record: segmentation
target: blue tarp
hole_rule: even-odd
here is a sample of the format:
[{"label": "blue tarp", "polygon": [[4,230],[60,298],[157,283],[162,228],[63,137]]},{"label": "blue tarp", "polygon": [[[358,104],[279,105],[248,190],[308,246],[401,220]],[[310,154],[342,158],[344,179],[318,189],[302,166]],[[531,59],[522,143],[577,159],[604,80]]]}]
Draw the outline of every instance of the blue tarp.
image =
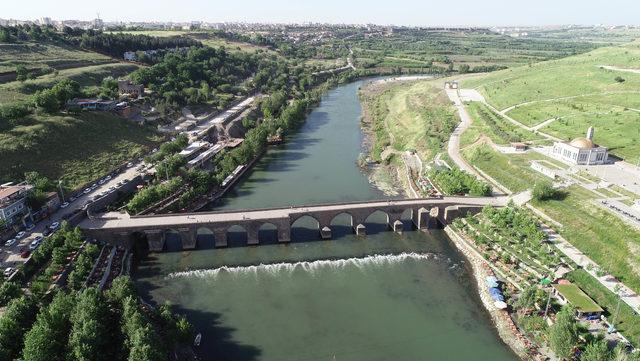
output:
[{"label": "blue tarp", "polygon": [[485,280],[488,287],[493,288],[499,287],[498,286],[498,281],[496,277],[492,276],[487,276]]},{"label": "blue tarp", "polygon": [[504,301],[504,298],[500,289],[493,287],[491,288],[489,288],[489,292],[492,298],[497,301]]}]

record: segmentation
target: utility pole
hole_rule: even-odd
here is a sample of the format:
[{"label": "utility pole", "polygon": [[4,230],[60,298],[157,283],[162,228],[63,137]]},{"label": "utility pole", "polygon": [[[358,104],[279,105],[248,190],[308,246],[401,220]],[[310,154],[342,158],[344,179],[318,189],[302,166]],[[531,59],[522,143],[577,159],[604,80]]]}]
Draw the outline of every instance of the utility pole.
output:
[{"label": "utility pole", "polygon": [[545,308],[544,316],[543,318],[547,319],[548,310],[550,305],[550,301],[551,297],[552,287],[549,287],[548,297]]},{"label": "utility pole", "polygon": [[618,316],[621,301],[621,297],[620,293],[621,287],[618,283],[614,288],[615,293],[618,297],[618,301],[615,313],[610,327],[609,330],[610,333],[614,331],[615,329],[615,323]]}]

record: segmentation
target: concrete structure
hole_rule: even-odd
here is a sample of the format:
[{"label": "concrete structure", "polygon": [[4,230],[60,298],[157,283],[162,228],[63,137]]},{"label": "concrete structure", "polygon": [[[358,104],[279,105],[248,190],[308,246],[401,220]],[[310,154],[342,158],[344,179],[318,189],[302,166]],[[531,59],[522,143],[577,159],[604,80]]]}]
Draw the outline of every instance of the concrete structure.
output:
[{"label": "concrete structure", "polygon": [[116,102],[108,100],[90,99],[81,99],[75,98],[75,99],[68,101],[66,105],[68,109],[93,110],[98,110],[107,111],[115,109]]},{"label": "concrete structure", "polygon": [[15,224],[16,222],[30,212],[26,204],[26,197],[33,187],[25,184],[14,185],[10,184],[0,185],[0,220],[8,226]]},{"label": "concrete structure", "polygon": [[444,84],[444,88],[447,89],[459,89],[459,83],[456,81],[446,81]]},{"label": "concrete structure", "polygon": [[137,242],[147,242],[150,251],[162,251],[165,247],[165,236],[169,231],[180,235],[182,249],[197,249],[198,234],[213,234],[217,248],[226,246],[231,227],[241,227],[247,232],[247,245],[260,244],[259,231],[265,224],[276,228],[279,242],[289,242],[291,238],[291,231],[297,221],[303,218],[315,220],[319,236],[325,239],[331,238],[331,226],[336,217],[346,214],[350,219],[350,225],[358,235],[365,236],[367,221],[372,214],[382,212],[386,217],[386,222],[390,229],[400,232],[406,224],[411,224],[418,229],[436,228],[443,224],[448,224],[459,215],[478,212],[486,205],[497,206],[504,206],[508,201],[507,197],[489,197],[485,198],[465,197],[444,197],[436,198],[397,200],[388,200],[255,210],[182,214],[172,214],[134,217],[122,214],[108,215],[101,217],[90,217],[81,223],[80,227],[84,229],[88,237],[110,242],[115,245],[131,247]]},{"label": "concrete structure", "polygon": [[134,84],[127,80],[118,80],[118,90],[121,95],[125,94],[130,96],[139,97],[144,94],[144,86],[140,84]]},{"label": "concrete structure", "polygon": [[605,164],[608,159],[608,149],[604,147],[599,146],[593,142],[594,128],[590,127],[588,130],[585,138],[577,138],[569,142],[555,142],[551,154],[554,157],[567,163],[579,165],[598,165]]}]

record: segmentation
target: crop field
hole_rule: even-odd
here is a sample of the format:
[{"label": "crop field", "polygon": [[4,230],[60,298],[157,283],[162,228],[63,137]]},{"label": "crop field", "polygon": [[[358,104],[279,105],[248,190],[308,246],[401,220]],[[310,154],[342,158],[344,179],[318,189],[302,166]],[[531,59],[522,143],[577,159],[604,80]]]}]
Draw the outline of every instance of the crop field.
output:
[{"label": "crop field", "polygon": [[77,115],[35,116],[3,124],[0,131],[0,179],[20,180],[26,171],[36,171],[53,179],[64,179],[69,186],[74,187],[103,175],[112,168],[157,145],[160,139],[151,127],[138,125],[109,113],[97,112],[83,112]]},{"label": "crop field", "polygon": [[114,63],[110,64],[94,65],[62,70],[41,76],[36,79],[23,81],[15,81],[3,84],[0,84],[0,104],[7,104],[16,101],[24,100],[30,95],[41,89],[49,88],[58,82],[64,79],[71,79],[79,83],[81,87],[97,87],[105,77],[111,76],[115,78],[124,76],[136,70],[139,66],[134,64],[124,63]]},{"label": "crop field", "polygon": [[62,45],[35,43],[10,44],[2,43],[0,46],[0,73],[11,72],[15,71],[17,65],[23,65],[30,69],[39,69],[49,67],[56,69],[62,69],[72,67],[83,66],[108,62],[113,62],[113,58],[93,52],[80,50]]}]

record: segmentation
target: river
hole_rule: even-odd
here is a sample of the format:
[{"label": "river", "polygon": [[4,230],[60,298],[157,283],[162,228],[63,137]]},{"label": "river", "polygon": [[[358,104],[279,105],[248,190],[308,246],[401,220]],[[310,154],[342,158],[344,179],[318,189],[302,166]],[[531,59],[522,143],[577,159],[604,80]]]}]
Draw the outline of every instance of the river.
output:
[{"label": "river", "polygon": [[[381,215],[375,214],[367,220],[367,238],[355,237],[346,225],[348,219],[337,219],[332,227],[334,239],[330,241],[316,241],[317,235],[309,218],[296,222],[291,245],[278,245],[268,229],[263,230],[267,245],[152,254],[136,270],[137,283],[144,297],[158,303],[169,301],[192,322],[203,337],[200,352],[205,360],[264,361],[289,360],[513,360],[517,359],[499,339],[481,305],[467,267],[441,231],[425,233],[408,230],[401,235],[385,231]],[[360,81],[330,90],[297,133],[287,139],[287,143],[269,151],[242,183],[219,204],[215,209],[241,209],[381,198],[383,194],[373,187],[355,164],[363,143],[359,122],[361,110],[357,92]],[[231,234],[231,244],[243,243],[244,233]],[[201,244],[211,244],[210,235],[201,234],[198,239]]]}]

